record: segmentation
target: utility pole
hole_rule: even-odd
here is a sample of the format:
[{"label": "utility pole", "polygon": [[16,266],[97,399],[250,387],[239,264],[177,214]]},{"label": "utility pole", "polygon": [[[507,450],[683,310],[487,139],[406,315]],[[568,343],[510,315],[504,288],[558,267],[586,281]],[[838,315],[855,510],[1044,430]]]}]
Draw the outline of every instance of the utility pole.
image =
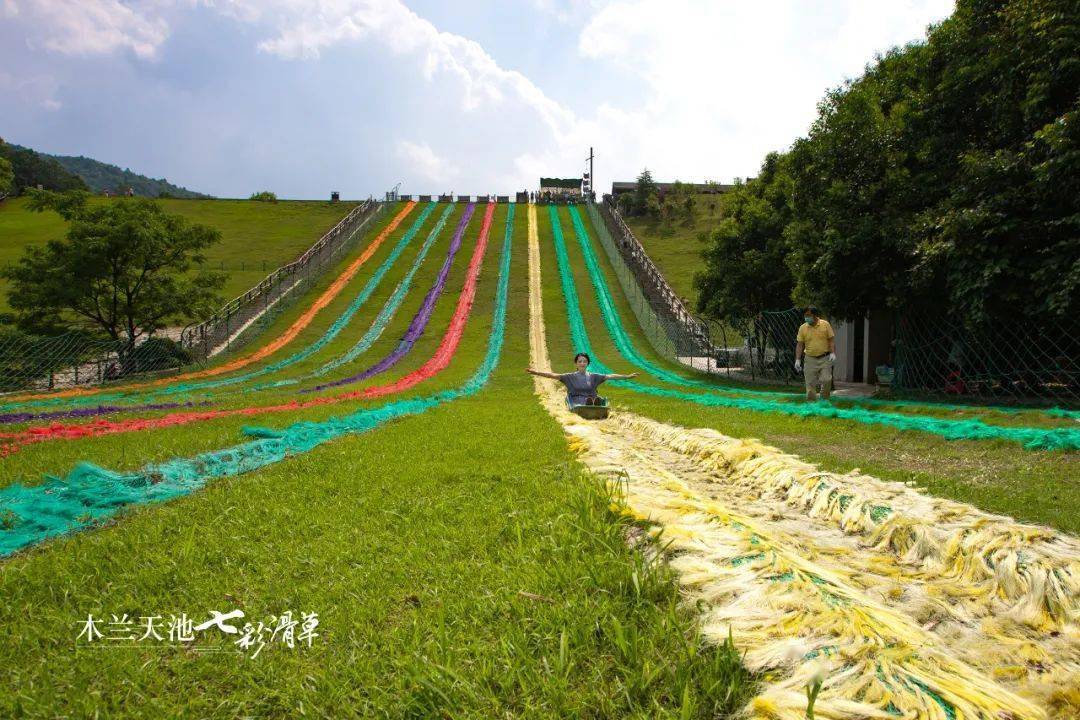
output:
[{"label": "utility pole", "polygon": [[594,183],[594,156],[593,147],[590,146],[590,152],[588,158],[587,157],[589,171],[587,175],[584,189],[587,197],[591,202],[592,198]]}]

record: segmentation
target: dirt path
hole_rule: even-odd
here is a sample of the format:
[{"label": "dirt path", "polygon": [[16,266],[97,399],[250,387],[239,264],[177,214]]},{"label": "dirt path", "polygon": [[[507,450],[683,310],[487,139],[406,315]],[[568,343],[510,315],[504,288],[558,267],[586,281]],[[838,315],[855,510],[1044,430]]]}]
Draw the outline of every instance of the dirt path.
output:
[{"label": "dirt path", "polygon": [[[665,545],[690,602],[698,602],[704,636],[721,643],[732,632],[750,668],[763,674],[763,690],[746,710],[751,717],[802,719],[807,711],[806,686],[817,676],[824,682],[814,710],[822,718],[1007,718],[1078,717],[1080,702],[1080,542],[1068,535],[984,513],[971,506],[927,496],[912,488],[862,475],[834,475],[756,441],[730,438],[711,430],[690,430],[667,425],[618,409],[604,422],[586,422],[566,410],[562,390],[551,381],[537,379],[536,390],[546,408],[563,425],[571,445],[588,467],[623,487],[625,512],[650,525]],[[534,367],[549,369],[543,322],[535,206],[529,208],[530,351]]]}]

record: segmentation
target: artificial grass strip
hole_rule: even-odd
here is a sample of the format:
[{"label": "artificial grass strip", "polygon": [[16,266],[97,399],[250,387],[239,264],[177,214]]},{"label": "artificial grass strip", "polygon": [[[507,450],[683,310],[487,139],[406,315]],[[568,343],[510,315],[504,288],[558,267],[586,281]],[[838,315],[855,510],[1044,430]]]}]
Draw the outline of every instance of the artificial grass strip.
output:
[{"label": "artificial grass strip", "polygon": [[[423,334],[438,302],[444,291],[450,270],[457,253],[461,247],[463,236],[475,210],[476,204],[470,202],[453,235],[447,255],[437,276],[424,298],[420,307],[414,315],[404,335],[396,347],[388,354],[369,367],[352,375],[302,390],[304,394],[359,382],[386,371],[395,365],[411,351],[416,342]],[[485,215],[481,236],[487,235],[495,205],[489,205]]]}]

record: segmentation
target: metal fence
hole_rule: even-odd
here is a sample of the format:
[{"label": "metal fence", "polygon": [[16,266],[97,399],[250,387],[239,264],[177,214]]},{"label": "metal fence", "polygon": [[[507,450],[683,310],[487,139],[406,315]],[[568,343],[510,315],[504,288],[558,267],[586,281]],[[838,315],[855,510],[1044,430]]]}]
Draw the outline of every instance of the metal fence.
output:
[{"label": "metal fence", "polygon": [[189,365],[201,363],[218,352],[241,347],[302,295],[328,267],[356,245],[366,229],[381,215],[384,205],[369,199],[354,209],[296,260],[275,270],[253,288],[224,306],[208,320],[187,327],[172,338],[167,331],[142,340],[131,350],[126,343],[96,338],[84,332],[72,332],[52,337],[27,336],[10,328],[0,330],[0,391],[47,390],[100,384],[134,375],[173,373]]},{"label": "metal fence", "polygon": [[251,331],[260,329],[287,306],[286,297],[298,297],[329,265],[337,260],[344,251],[355,246],[357,240],[381,213],[385,205],[369,200],[355,208],[296,260],[275,270],[264,279],[242,295],[228,303],[211,317],[197,324],[190,325],[181,332],[180,345],[197,361],[205,360],[221,351],[237,348],[256,333]]},{"label": "metal fence", "polygon": [[[1069,405],[1080,402],[1080,319],[1038,323],[1018,319],[972,328],[947,317],[903,315],[894,327],[891,360],[892,388],[897,394],[971,398],[999,402],[1003,400],[1027,401],[1038,400]],[[695,317],[671,287],[612,204],[608,195],[602,205],[587,204],[588,212],[641,328],[658,354],[702,370],[741,380],[793,383],[802,381],[794,366],[795,338],[804,314],[797,308],[766,312],[732,323]]]}]

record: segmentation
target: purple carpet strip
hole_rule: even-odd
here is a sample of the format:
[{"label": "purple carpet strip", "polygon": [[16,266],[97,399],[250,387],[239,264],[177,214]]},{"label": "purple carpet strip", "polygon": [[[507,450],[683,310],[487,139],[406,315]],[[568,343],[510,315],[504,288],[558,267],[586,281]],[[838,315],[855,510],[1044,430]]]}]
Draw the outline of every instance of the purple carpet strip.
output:
[{"label": "purple carpet strip", "polygon": [[358,382],[383,372],[390,368],[411,351],[414,344],[423,334],[438,300],[445,288],[447,279],[454,259],[461,246],[464,233],[475,209],[475,203],[469,203],[453,235],[447,255],[435,281],[426,295],[420,308],[412,319],[406,332],[395,349],[375,364],[357,374],[300,391],[302,393],[309,393]]},{"label": "purple carpet strip", "polygon": [[50,411],[37,413],[27,412],[0,414],[0,424],[17,423],[39,420],[68,419],[88,417],[123,411],[142,410],[152,411],[157,410],[168,410],[201,406],[211,404],[210,400],[197,403],[189,401],[182,403],[178,402],[140,405],[136,406],[123,406],[101,405],[93,407],[84,407],[67,410]]}]

